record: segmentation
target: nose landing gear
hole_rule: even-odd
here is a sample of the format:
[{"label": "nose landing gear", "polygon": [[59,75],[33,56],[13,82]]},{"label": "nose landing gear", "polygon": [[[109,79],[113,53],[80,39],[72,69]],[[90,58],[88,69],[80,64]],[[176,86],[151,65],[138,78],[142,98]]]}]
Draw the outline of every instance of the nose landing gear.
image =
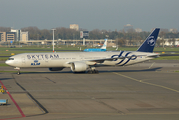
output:
[{"label": "nose landing gear", "polygon": [[17,75],[20,75],[20,69],[21,68],[17,67],[13,69],[18,70]]}]

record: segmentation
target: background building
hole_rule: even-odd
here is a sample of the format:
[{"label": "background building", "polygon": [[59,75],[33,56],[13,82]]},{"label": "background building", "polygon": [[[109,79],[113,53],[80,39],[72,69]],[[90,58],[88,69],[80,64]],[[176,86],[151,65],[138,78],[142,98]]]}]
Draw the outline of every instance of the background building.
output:
[{"label": "background building", "polygon": [[127,34],[128,33],[136,31],[134,30],[132,25],[130,24],[126,24],[128,25],[124,25],[124,30]]},{"label": "background building", "polygon": [[15,42],[20,41],[18,42],[22,41],[25,42],[23,41],[28,41],[28,32],[21,32],[21,30],[10,29],[12,30],[9,32],[0,32],[0,42]]},{"label": "background building", "polygon": [[16,41],[16,33],[14,32],[6,32],[6,41],[9,42],[14,41],[12,42]]},{"label": "background building", "polygon": [[25,42],[29,41],[28,40],[28,32],[21,32],[20,35],[20,41]]},{"label": "background building", "polygon": [[16,30],[11,28],[11,32],[14,32],[16,35],[15,41],[20,41],[20,36],[21,30]]},{"label": "background building", "polygon": [[139,33],[143,31],[141,30],[143,29],[137,28],[136,27],[135,32]]},{"label": "background building", "polygon": [[77,24],[70,24],[70,29],[73,29],[78,31],[79,29],[79,25]]},{"label": "background building", "polygon": [[0,40],[1,42],[5,42],[16,41],[16,38],[15,40],[16,36],[16,33],[14,32],[0,32]]},{"label": "background building", "polygon": [[169,30],[171,33],[177,33],[179,31],[177,29],[173,28]]},{"label": "background building", "polygon": [[4,42],[6,41],[6,32],[0,32],[0,43],[1,41]]}]

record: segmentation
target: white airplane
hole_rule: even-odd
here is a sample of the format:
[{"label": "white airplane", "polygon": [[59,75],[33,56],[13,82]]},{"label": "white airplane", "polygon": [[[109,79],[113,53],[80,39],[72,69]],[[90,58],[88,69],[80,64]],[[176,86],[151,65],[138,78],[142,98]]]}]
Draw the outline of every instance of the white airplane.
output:
[{"label": "white airplane", "polygon": [[50,71],[59,71],[66,67],[70,67],[73,72],[84,72],[88,71],[90,73],[98,73],[98,71],[94,69],[96,68],[94,67],[115,65],[124,66],[139,63],[145,61],[155,58],[159,56],[159,54],[153,53],[153,51],[160,29],[156,28],[147,38],[143,43],[138,49],[137,51],[117,51],[111,52],[113,51],[103,52],[68,52],[48,53],[25,53],[19,54],[12,56],[6,61],[5,62],[6,64],[14,67],[18,70],[18,74],[20,74],[20,68],[38,68],[36,67],[45,68],[49,68]]},{"label": "white airplane", "polygon": [[100,48],[88,48],[83,51],[87,52],[95,52],[106,51],[107,41],[107,39],[105,39],[105,41],[102,47]]}]

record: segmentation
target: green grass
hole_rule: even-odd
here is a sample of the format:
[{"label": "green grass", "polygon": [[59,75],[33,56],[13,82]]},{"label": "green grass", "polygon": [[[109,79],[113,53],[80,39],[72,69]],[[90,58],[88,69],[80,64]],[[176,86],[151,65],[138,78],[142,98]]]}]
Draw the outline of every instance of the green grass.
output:
[{"label": "green grass", "polygon": [[154,51],[164,51],[162,52],[169,51],[167,52],[172,51],[179,51],[179,47],[164,47],[166,48],[160,47],[156,47],[155,46]]},{"label": "green grass", "polygon": [[17,71],[0,71],[0,73],[17,73]]},{"label": "green grass", "polygon": [[0,61],[4,61],[8,59],[8,57],[0,57]]},{"label": "green grass", "polygon": [[0,66],[9,66],[4,63],[0,63]]},{"label": "green grass", "polygon": [[163,56],[161,57],[156,58],[153,60],[179,60],[179,56]]}]

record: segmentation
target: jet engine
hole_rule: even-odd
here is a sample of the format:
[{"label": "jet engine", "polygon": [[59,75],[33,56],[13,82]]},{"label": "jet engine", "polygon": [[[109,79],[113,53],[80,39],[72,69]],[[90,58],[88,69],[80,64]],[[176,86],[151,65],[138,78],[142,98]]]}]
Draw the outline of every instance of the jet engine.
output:
[{"label": "jet engine", "polygon": [[86,63],[82,62],[74,62],[72,63],[71,64],[71,70],[74,72],[85,72],[87,70],[88,66]]},{"label": "jet engine", "polygon": [[50,71],[60,71],[65,67],[55,67],[53,68],[49,68]]}]

